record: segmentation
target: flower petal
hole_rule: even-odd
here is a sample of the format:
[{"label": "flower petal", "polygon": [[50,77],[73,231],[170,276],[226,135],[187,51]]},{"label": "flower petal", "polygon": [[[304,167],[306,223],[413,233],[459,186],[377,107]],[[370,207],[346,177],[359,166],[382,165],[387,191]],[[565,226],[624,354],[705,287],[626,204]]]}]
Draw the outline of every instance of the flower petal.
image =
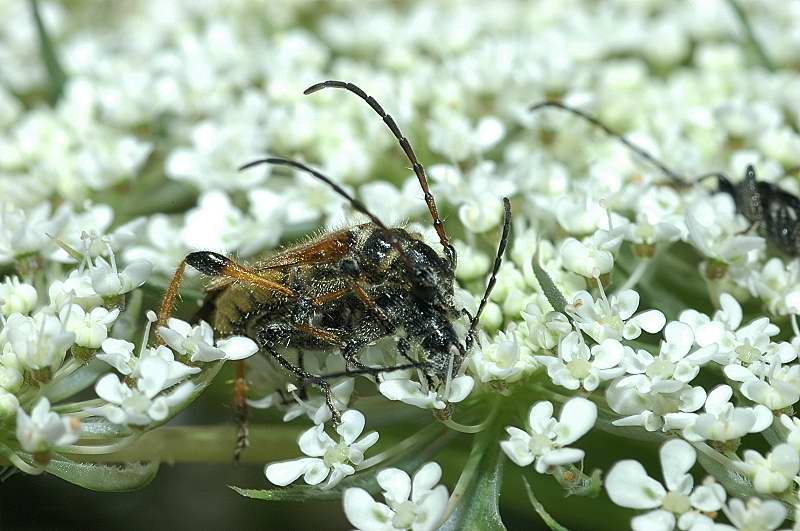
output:
[{"label": "flower petal", "polygon": [[633,531],[672,531],[675,527],[675,516],[670,512],[663,510],[658,510],[634,517],[631,521],[631,526]]},{"label": "flower petal", "polygon": [[390,468],[379,471],[376,478],[378,483],[383,490],[384,497],[390,506],[396,506],[408,500],[411,495],[412,489],[412,482],[407,473],[399,469],[393,468]]},{"label": "flower petal", "polygon": [[532,430],[538,433],[544,433],[548,428],[553,412],[553,406],[551,402],[547,401],[541,401],[534,404],[530,409],[528,418],[529,424]]},{"label": "flower petal", "polygon": [[667,488],[671,491],[679,492],[685,495],[689,494],[693,485],[692,477],[687,474],[694,464],[696,460],[696,453],[693,447],[687,442],[681,439],[672,439],[664,444],[659,451],[662,470]]},{"label": "flower petal", "polygon": [[217,341],[217,347],[222,350],[225,354],[226,359],[231,360],[239,360],[247,358],[253,355],[259,350],[257,344],[249,338],[241,336],[234,336]]},{"label": "flower petal", "polygon": [[566,402],[563,407],[559,421],[559,427],[556,439],[557,444],[565,446],[577,440],[589,431],[595,424],[597,417],[597,407],[593,402],[581,397],[575,397]]},{"label": "flower petal", "polygon": [[647,509],[659,507],[666,492],[661,484],[648,476],[643,466],[635,460],[624,460],[615,464],[606,477],[605,486],[610,498],[615,504],[632,509]]},{"label": "flower petal", "polygon": [[438,484],[441,479],[442,471],[441,467],[435,462],[429,462],[424,465],[414,474],[413,478],[412,501],[417,502],[422,495],[431,490]]},{"label": "flower petal", "polygon": [[391,521],[395,513],[384,504],[376,502],[369,493],[360,488],[349,488],[344,491],[343,498],[344,513],[351,524],[360,530],[391,529]]},{"label": "flower petal", "polygon": [[299,449],[305,454],[312,457],[322,457],[328,449],[336,445],[336,444],[324,430],[324,425],[317,425],[302,433],[298,441]]},{"label": "flower petal", "polygon": [[[268,464],[265,468],[265,474],[268,480],[272,483],[279,486],[286,486],[295,481],[302,475],[312,468],[317,464],[322,464],[321,459],[309,458],[301,458],[299,459]],[[325,467],[326,472],[329,470]]]},{"label": "flower petal", "polygon": [[341,417],[341,424],[336,427],[336,431],[343,439],[346,444],[350,445],[356,440],[363,430],[365,425],[365,418],[363,414],[356,410],[351,409],[344,412]]},{"label": "flower petal", "polygon": [[540,463],[549,466],[563,465],[577,462],[584,458],[585,453],[583,450],[572,448],[561,448],[549,452],[540,458]]},{"label": "flower petal", "polygon": [[417,506],[417,511],[416,518],[412,526],[412,531],[431,531],[438,529],[444,518],[446,513],[448,501],[448,489],[443,485],[439,485],[430,492]]}]

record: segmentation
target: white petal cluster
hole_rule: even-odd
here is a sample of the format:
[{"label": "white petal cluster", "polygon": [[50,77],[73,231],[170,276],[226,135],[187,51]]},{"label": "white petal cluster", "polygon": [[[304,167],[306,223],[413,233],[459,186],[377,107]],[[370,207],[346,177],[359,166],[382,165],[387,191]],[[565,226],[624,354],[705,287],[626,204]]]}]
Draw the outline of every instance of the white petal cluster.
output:
[{"label": "white petal cluster", "polygon": [[47,452],[50,448],[68,445],[77,441],[80,421],[75,418],[67,416],[61,416],[51,410],[50,403],[47,398],[41,398],[29,415],[21,408],[17,413],[16,436],[22,447],[27,452],[36,453]]},{"label": "white petal cluster", "polygon": [[634,531],[669,531],[677,527],[682,530],[697,529],[713,529],[714,524],[707,514],[720,510],[725,502],[726,493],[723,487],[717,483],[695,486],[689,471],[695,465],[696,453],[690,444],[676,438],[664,444],[660,450],[661,467],[666,487],[648,475],[644,468],[638,461],[628,460],[617,462],[609,472],[604,485],[613,503],[627,508],[651,511],[633,518],[631,526]]},{"label": "white petal cluster", "polygon": [[430,531],[438,528],[445,516],[448,499],[448,491],[444,485],[437,485],[441,478],[441,466],[432,462],[424,465],[411,478],[402,470],[391,468],[383,470],[377,474],[377,480],[382,490],[386,503],[376,502],[370,494],[361,488],[350,488],[345,491],[343,498],[344,510],[348,519],[357,529],[366,531],[379,529],[388,531],[395,530]]},{"label": "white petal cluster", "polygon": [[265,467],[265,473],[268,480],[274,484],[284,486],[292,483],[302,476],[308,485],[318,485],[327,479],[323,488],[332,488],[344,478],[355,473],[355,467],[363,461],[365,452],[378,441],[379,436],[378,432],[371,432],[359,439],[365,425],[365,416],[356,410],[347,410],[342,415],[342,423],[335,428],[339,438],[338,443],[324,431],[324,424],[318,424],[302,434],[298,441],[300,449],[307,457],[289,461],[271,463]]},{"label": "white petal cluster", "polygon": [[591,430],[597,418],[597,407],[591,402],[582,398],[573,398],[564,404],[559,419],[553,418],[553,405],[549,402],[538,402],[531,407],[528,417],[529,427],[527,431],[511,426],[505,427],[510,439],[500,443],[501,448],[514,463],[520,466],[534,465],[537,472],[544,473],[551,467],[574,463],[582,460],[585,454],[583,450],[572,448],[568,446]]}]

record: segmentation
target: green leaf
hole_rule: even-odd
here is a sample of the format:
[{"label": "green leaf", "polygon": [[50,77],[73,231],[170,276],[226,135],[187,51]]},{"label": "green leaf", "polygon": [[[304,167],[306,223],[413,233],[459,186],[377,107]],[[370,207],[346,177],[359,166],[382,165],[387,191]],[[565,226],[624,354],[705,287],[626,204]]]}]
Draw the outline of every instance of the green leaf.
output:
[{"label": "green leaf", "polygon": [[549,528],[553,531],[569,531],[568,529],[557,522],[545,509],[535,496],[532,488],[526,478],[523,475],[522,479],[524,483],[528,497],[532,505],[538,514]]},{"label": "green leaf", "polygon": [[344,490],[351,487],[361,488],[372,494],[377,494],[380,490],[376,477],[379,471],[389,467],[399,468],[411,475],[423,464],[430,460],[438,451],[458,434],[437,426],[438,429],[431,431],[432,436],[427,440],[427,444],[422,448],[416,445],[393,459],[389,459],[374,467],[346,478],[333,488],[324,490],[319,487],[300,485],[271,489],[245,489],[234,486],[229,486],[232,490],[245,497],[266,501],[282,501],[337,500],[341,498]]},{"label": "green leaf", "polygon": [[324,490],[315,487],[307,486],[294,486],[277,489],[244,489],[234,486],[229,486],[232,490],[245,497],[265,501],[308,501],[312,500],[321,501],[328,501],[340,499],[342,495],[341,483],[332,489]]},{"label": "green leaf", "polygon": [[484,530],[506,530],[500,516],[498,504],[502,482],[503,456],[494,430],[487,430],[478,436],[473,446],[463,472],[450,498],[449,516],[439,531]]},{"label": "green leaf", "polygon": [[729,495],[743,498],[747,498],[758,495],[751,483],[747,478],[738,473],[731,460],[724,455],[704,443],[701,442],[692,444],[697,452],[698,461],[703,468],[720,483],[724,486]]},{"label": "green leaf", "polygon": [[557,288],[549,275],[539,264],[536,256],[534,256],[532,263],[534,274],[544,294],[550,303],[554,310],[561,313],[565,313],[565,309],[567,302],[563,295]]},{"label": "green leaf", "polygon": [[145,486],[155,477],[159,467],[159,462],[133,463],[115,465],[92,463],[78,463],[59,456],[54,456],[45,468],[48,472],[66,481],[91,490],[102,492],[123,492],[135,490]]},{"label": "green leaf", "polygon": [[54,383],[46,387],[45,395],[52,403],[56,403],[67,398],[76,395],[96,382],[100,375],[109,372],[110,368],[108,364],[95,359]]}]

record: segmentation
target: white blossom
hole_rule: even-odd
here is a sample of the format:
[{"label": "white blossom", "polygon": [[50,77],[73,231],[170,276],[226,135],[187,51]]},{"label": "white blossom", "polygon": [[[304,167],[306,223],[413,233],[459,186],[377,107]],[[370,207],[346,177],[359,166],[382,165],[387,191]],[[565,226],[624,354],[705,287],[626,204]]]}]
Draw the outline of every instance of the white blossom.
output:
[{"label": "white blossom", "polygon": [[75,334],[75,344],[83,347],[95,349],[100,347],[108,336],[108,330],[119,315],[119,309],[108,310],[102,307],[95,308],[87,313],[80,305],[72,304],[61,309],[60,318],[66,330]]},{"label": "white blossom", "polygon": [[275,485],[286,486],[302,476],[308,485],[317,485],[328,479],[322,488],[332,488],[344,478],[354,473],[356,468],[363,460],[365,451],[378,441],[378,432],[370,432],[359,440],[365,424],[364,415],[355,410],[347,410],[342,415],[342,423],[335,428],[339,436],[339,442],[334,441],[324,430],[324,424],[318,424],[302,434],[299,439],[299,447],[307,457],[294,460],[268,464],[265,468],[266,478]]},{"label": "white blossom", "polygon": [[193,362],[209,362],[222,359],[231,360],[241,360],[254,354],[258,349],[256,343],[247,337],[235,336],[219,340],[214,347],[213,329],[204,321],[193,327],[187,323],[178,319],[171,318],[167,321],[168,327],[160,326],[157,332],[170,347],[180,354],[188,357]]},{"label": "white blossom", "polygon": [[32,285],[25,283],[19,281],[18,277],[7,277],[0,285],[0,312],[7,317],[13,313],[28,314],[34,307],[37,301],[37,294],[36,290]]},{"label": "white blossom", "polygon": [[63,416],[51,411],[50,404],[47,398],[41,398],[29,415],[21,408],[17,411],[16,437],[25,451],[33,453],[45,452],[52,448],[71,444],[77,441],[80,423],[75,417]]},{"label": "white blossom", "polygon": [[505,427],[510,439],[500,442],[501,448],[514,463],[520,466],[527,466],[533,463],[537,472],[545,473],[549,467],[568,464],[580,461],[584,456],[584,450],[572,448],[568,446],[587,433],[594,425],[597,415],[597,408],[591,401],[577,397],[565,402],[558,420],[552,417],[553,411],[552,403],[545,401],[534,404],[529,411],[528,420],[528,432],[512,426]]},{"label": "white blossom", "polygon": [[644,331],[651,333],[658,333],[666,323],[666,319],[663,313],[658,310],[648,310],[633,316],[639,304],[639,294],[633,290],[627,290],[618,294],[595,300],[587,291],[580,291],[574,296],[573,301],[566,310],[572,317],[576,327],[590,336],[596,341],[600,342],[607,338],[620,339],[635,339]]},{"label": "white blossom", "polygon": [[445,516],[448,498],[447,488],[443,485],[437,485],[441,478],[441,469],[439,465],[431,462],[424,465],[411,478],[402,470],[391,468],[380,471],[377,476],[377,480],[382,489],[385,503],[376,502],[368,492],[360,488],[347,488],[343,496],[344,511],[349,521],[359,530],[370,531],[375,529],[425,531],[432,531],[440,525]]},{"label": "white blossom", "polygon": [[736,463],[736,468],[752,479],[753,487],[758,492],[764,494],[783,492],[790,486],[800,470],[800,456],[794,447],[784,443],[774,447],[766,457],[754,450],[744,450],[744,461]]},{"label": "white blossom", "polygon": [[618,505],[629,508],[652,511],[633,518],[631,524],[633,531],[669,531],[677,527],[682,530],[708,528],[714,524],[707,514],[719,510],[727,497],[725,491],[721,485],[714,483],[694,487],[693,477],[688,473],[696,462],[696,453],[689,443],[679,439],[673,439],[664,444],[660,450],[662,472],[666,485],[666,489],[657,481],[649,477],[643,466],[636,460],[626,460],[618,462],[609,472],[605,482],[606,489],[611,500]]},{"label": "white blossom", "polygon": [[738,438],[750,433],[757,433],[763,431],[771,425],[773,420],[772,412],[762,404],[754,407],[736,407],[730,402],[733,392],[729,385],[719,385],[707,395],[704,408],[705,412],[697,416],[693,423],[684,429],[684,437],[691,441],[708,440],[725,441]]}]

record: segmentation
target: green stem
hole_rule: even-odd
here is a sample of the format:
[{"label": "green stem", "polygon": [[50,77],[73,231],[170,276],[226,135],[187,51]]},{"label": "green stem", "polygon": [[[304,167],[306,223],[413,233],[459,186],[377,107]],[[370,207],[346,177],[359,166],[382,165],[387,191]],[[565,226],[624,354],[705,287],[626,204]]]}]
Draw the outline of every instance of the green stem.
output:
[{"label": "green stem", "polygon": [[47,71],[49,79],[49,84],[48,88],[50,105],[55,105],[58,101],[62,94],[67,77],[65,72],[61,65],[54,45],[52,41],[42,18],[38,0],[30,0],[31,9],[39,41],[41,55]]},{"label": "green stem", "polygon": [[769,71],[775,71],[775,66],[767,55],[763,47],[758,40],[746,12],[745,11],[738,0],[728,0],[729,5],[735,14],[745,32],[749,48],[760,64]]},{"label": "green stem", "polygon": [[522,479],[530,502],[537,513],[551,530],[556,531],[569,531],[568,529],[557,522],[545,509],[535,496],[532,488],[527,480],[523,475]]},{"label": "green stem", "polygon": [[[146,433],[119,452],[101,455],[87,455],[69,454],[69,457],[77,461],[100,462],[118,462],[153,461],[215,463],[229,464],[233,462],[233,450],[235,446],[236,428],[232,425],[215,425],[211,426],[195,426],[163,427]],[[291,457],[297,438],[301,431],[298,427],[272,425],[252,427],[250,433],[250,448],[242,454],[242,462],[258,463]]]}]

